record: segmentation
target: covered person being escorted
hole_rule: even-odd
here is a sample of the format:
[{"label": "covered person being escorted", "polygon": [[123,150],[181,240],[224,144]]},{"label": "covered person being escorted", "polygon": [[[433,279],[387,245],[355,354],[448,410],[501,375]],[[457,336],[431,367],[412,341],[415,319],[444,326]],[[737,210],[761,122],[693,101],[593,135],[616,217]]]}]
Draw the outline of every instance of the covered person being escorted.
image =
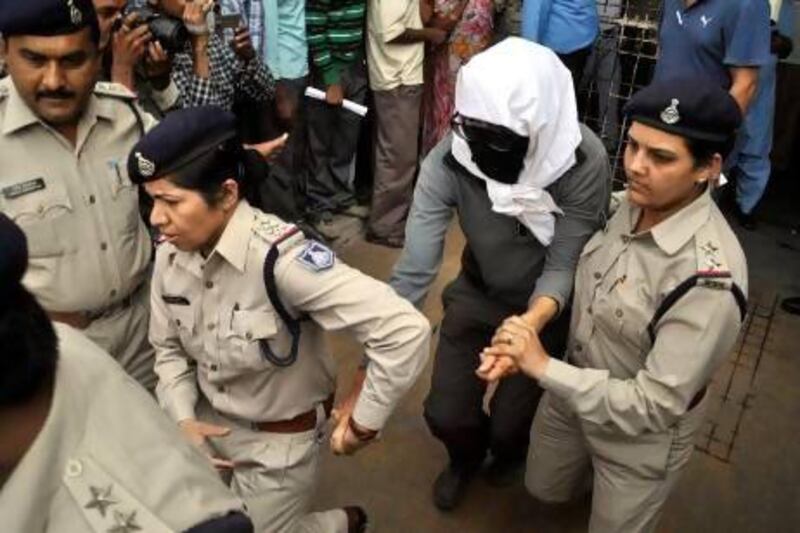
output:
[{"label": "covered person being escorted", "polygon": [[506,321],[485,351],[478,374],[490,381],[517,369],[536,379],[546,390],[532,426],[526,481],[530,493],[546,502],[563,502],[575,496],[592,468],[594,473],[590,532],[654,531],[664,503],[686,467],[705,412],[706,388],[716,370],[726,361],[746,314],[747,270],[744,254],[733,232],[710,197],[723,161],[732,147],[742,114],[733,98],[717,84],[692,78],[657,82],[635,94],[626,110],[631,125],[624,160],[628,188],[608,226],[593,236],[583,250],[578,267],[566,361],[551,358],[535,330],[517,316]]},{"label": "covered person being escorted", "polygon": [[444,138],[423,161],[406,229],[406,244],[389,282],[396,292],[420,307],[441,265],[446,231],[456,211],[466,240],[460,274],[443,292],[444,315],[431,385],[424,412],[431,431],[446,447],[451,461],[434,484],[434,503],[442,510],[457,506],[465,488],[491,451],[490,481],[496,484],[509,483],[522,466],[528,445],[528,432],[541,391],[534,381],[521,374],[502,383],[492,395],[487,416],[482,405],[487,386],[474,375],[480,351],[489,343],[494,332],[506,317],[523,313],[529,324],[542,334],[554,354],[564,349],[568,313],[563,312],[570,299],[575,266],[584,243],[604,223],[610,188],[608,161],[603,145],[591,131],[579,123],[570,74],[552,50],[519,38],[510,38],[476,56],[460,70],[455,99],[454,134]]},{"label": "covered person being escorted", "polygon": [[165,240],[157,249],[152,286],[150,339],[156,351],[157,394],[161,403],[191,441],[205,449],[219,469],[232,471],[231,488],[245,500],[259,532],[322,531],[361,531],[366,523],[364,511],[354,507],[309,514],[316,477],[320,445],[335,388],[335,363],[325,343],[325,330],[350,330],[363,345],[371,364],[363,391],[350,416],[341,416],[330,443],[336,453],[351,453],[370,442],[382,428],[400,398],[411,387],[427,362],[431,329],[426,319],[388,286],[344,265],[324,244],[308,239],[294,226],[251,207],[245,197],[252,193],[248,151],[242,149],[233,115],[214,106],[175,111],[135,146],[127,164],[133,181],[142,184],[154,201],[151,221]]},{"label": "covered person being escorted", "polygon": [[78,331],[66,325],[51,322],[42,307],[20,281],[28,265],[28,248],[24,233],[8,218],[0,213],[0,420],[0,513],[3,531],[21,533],[145,532],[150,533],[249,533],[254,530],[240,499],[233,495],[199,452],[191,446],[147,394],[109,358],[107,354]]}]

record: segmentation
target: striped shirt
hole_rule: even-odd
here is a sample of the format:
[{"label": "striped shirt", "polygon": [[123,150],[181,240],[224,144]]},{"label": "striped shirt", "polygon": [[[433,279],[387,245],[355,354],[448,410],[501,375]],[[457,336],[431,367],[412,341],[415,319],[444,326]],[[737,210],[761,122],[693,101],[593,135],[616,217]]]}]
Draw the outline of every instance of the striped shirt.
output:
[{"label": "striped shirt", "polygon": [[363,40],[363,31],[366,9],[364,0],[308,0],[306,7],[307,38],[313,65],[320,72],[325,85],[339,84],[342,70],[362,56]]}]

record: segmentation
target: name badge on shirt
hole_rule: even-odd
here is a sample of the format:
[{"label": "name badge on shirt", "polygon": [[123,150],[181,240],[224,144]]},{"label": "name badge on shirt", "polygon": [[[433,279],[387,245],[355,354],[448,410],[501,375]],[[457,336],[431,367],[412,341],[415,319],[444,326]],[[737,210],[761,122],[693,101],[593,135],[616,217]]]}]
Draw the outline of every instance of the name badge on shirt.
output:
[{"label": "name badge on shirt", "polygon": [[186,298],[182,296],[166,295],[162,295],[162,299],[166,304],[187,306],[190,305],[190,301]]},{"label": "name badge on shirt", "polygon": [[15,199],[46,188],[45,182],[43,178],[37,178],[19,183],[3,188],[2,191],[3,196],[7,199]]}]

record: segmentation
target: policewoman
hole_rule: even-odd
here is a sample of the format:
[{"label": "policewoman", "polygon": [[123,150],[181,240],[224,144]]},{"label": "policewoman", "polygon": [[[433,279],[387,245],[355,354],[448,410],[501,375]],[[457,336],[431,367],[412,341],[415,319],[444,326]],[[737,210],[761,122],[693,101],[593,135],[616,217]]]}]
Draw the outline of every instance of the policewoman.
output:
[{"label": "policewoman", "polygon": [[350,417],[344,417],[334,431],[330,445],[337,453],[350,453],[371,441],[383,426],[399,399],[411,386],[428,360],[430,329],[426,319],[386,285],[344,265],[326,245],[307,239],[296,227],[252,207],[244,197],[251,194],[249,155],[237,137],[234,115],[211,106],[173,112],[134,147],[128,162],[129,174],[155,200],[150,222],[159,230],[164,242],[157,249],[153,279],[150,339],[156,349],[157,397],[190,440],[205,448],[218,468],[231,471],[231,487],[244,499],[258,531],[357,531],[366,524],[363,509],[351,508],[308,514],[315,483],[320,442],[335,387],[335,364],[325,342],[325,330],[348,330],[362,343],[371,363],[363,390]]},{"label": "policewoman", "polygon": [[536,498],[549,502],[562,502],[576,495],[591,467],[594,473],[590,532],[653,532],[664,503],[686,466],[705,412],[707,385],[734,345],[746,312],[747,272],[745,257],[736,237],[710,197],[723,161],[731,148],[742,116],[733,98],[716,84],[690,79],[655,82],[635,95],[626,109],[630,126],[624,162],[629,187],[606,228],[594,235],[584,248],[577,269],[574,300],[566,361],[549,357],[534,331],[517,317],[505,322],[486,351],[479,374],[490,379],[497,377],[499,362],[510,356],[524,373],[535,378],[546,389],[532,426],[525,485]]}]

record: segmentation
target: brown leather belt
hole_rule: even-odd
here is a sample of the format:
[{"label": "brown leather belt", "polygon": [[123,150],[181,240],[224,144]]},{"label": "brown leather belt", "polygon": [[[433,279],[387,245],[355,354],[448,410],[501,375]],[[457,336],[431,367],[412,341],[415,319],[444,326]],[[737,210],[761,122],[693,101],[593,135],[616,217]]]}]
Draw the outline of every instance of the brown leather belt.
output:
[{"label": "brown leather belt", "polygon": [[[254,422],[250,425],[255,430],[273,433],[286,434],[300,433],[313,430],[317,425],[317,410],[316,407],[287,420],[264,422]],[[326,417],[329,417],[333,406],[334,396],[332,394],[322,402]]]},{"label": "brown leather belt", "polygon": [[88,328],[92,322],[100,318],[131,307],[134,297],[145,284],[142,283],[132,291],[129,295],[114,303],[99,310],[91,311],[62,312],[54,311],[48,311],[48,315],[52,321],[61,322],[80,330],[84,330]]}]

